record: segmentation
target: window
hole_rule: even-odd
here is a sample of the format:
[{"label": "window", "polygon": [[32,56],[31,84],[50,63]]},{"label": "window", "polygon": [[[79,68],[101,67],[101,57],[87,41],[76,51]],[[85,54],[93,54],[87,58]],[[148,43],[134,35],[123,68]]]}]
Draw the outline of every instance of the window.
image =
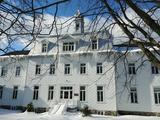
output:
[{"label": "window", "polygon": [[48,93],[48,100],[53,100],[54,90],[54,86],[49,86]]},{"label": "window", "polygon": [[13,89],[13,93],[12,97],[13,99],[17,99],[18,91],[18,86],[14,86]]},{"label": "window", "polygon": [[97,74],[101,74],[103,72],[102,69],[102,63],[97,63]]},{"label": "window", "polygon": [[97,101],[99,102],[103,102],[104,95],[103,97],[104,94],[103,91],[103,86],[97,86]]},{"label": "window", "polygon": [[133,88],[130,88],[130,97],[131,103],[138,103],[137,93],[137,89],[135,87],[131,87]]},{"label": "window", "polygon": [[21,69],[19,65],[17,68],[16,66],[16,71],[15,76],[20,76],[20,71]]},{"label": "window", "polygon": [[70,74],[70,64],[65,64],[64,68],[65,66],[64,70],[64,74]]},{"label": "window", "polygon": [[97,50],[98,49],[97,40],[92,40],[92,44],[91,47],[92,45],[92,50]]},{"label": "window", "polygon": [[151,66],[152,74],[158,74],[159,72],[158,67],[157,67],[153,65]]},{"label": "window", "polygon": [[72,96],[73,92],[72,87],[70,86],[63,86],[65,87],[61,87],[60,94],[60,99],[72,99],[72,98],[73,94]]},{"label": "window", "polygon": [[52,74],[55,74],[55,64],[51,64],[50,67],[50,72],[48,73]]},{"label": "window", "polygon": [[35,75],[36,73],[36,75],[40,74],[41,70],[41,65],[36,65]]},{"label": "window", "polygon": [[3,86],[0,86],[0,99],[2,99],[3,95]]},{"label": "window", "polygon": [[136,74],[135,65],[134,63],[130,63],[128,66],[128,71],[129,69],[128,73],[131,74]]},{"label": "window", "polygon": [[79,23],[76,23],[76,31],[79,30],[79,25],[80,27]]},{"label": "window", "polygon": [[7,67],[2,67],[1,72],[1,76],[6,76],[7,74]]},{"label": "window", "polygon": [[47,43],[42,43],[42,53],[48,52],[47,51]]},{"label": "window", "polygon": [[155,104],[160,104],[160,88],[154,88],[154,94]]},{"label": "window", "polygon": [[86,99],[86,90],[85,86],[80,86],[80,101],[85,101]]},{"label": "window", "polygon": [[86,74],[86,64],[85,63],[81,63],[80,66],[80,74]]},{"label": "window", "polygon": [[67,43],[63,43],[63,51],[74,51],[74,42],[69,42]]},{"label": "window", "polygon": [[34,86],[33,96],[33,100],[38,100],[39,92],[39,86]]}]

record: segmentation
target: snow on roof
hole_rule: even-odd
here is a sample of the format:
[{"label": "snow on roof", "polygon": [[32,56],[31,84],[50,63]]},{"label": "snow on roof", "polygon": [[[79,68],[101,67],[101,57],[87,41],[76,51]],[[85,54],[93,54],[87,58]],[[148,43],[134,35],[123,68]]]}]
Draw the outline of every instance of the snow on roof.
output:
[{"label": "snow on roof", "polygon": [[18,55],[28,55],[30,51],[31,50],[24,50],[20,51],[13,51],[6,53],[0,56],[5,56]]}]

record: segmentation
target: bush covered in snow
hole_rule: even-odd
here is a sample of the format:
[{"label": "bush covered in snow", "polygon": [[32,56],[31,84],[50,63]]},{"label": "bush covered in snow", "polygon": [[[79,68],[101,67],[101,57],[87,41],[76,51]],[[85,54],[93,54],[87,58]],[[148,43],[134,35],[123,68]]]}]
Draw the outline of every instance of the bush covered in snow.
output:
[{"label": "bush covered in snow", "polygon": [[82,112],[84,117],[86,116],[90,116],[91,114],[91,109],[90,111],[88,106],[84,106],[83,110],[82,108],[81,111]]}]

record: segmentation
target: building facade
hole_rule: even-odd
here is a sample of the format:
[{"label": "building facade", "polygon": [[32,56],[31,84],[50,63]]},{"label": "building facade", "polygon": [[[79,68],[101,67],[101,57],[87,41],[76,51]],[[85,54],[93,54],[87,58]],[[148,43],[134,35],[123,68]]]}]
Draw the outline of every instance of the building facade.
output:
[{"label": "building facade", "polygon": [[55,106],[56,104],[66,102],[68,106],[75,106],[81,108],[87,105],[94,112],[101,114],[109,114],[119,112],[123,113],[127,112],[148,113],[160,113],[160,92],[159,71],[157,67],[151,65],[147,58],[143,56],[142,52],[139,50],[130,50],[124,57],[123,50],[119,51],[113,44],[113,37],[105,30],[97,32],[84,32],[84,24],[83,17],[78,13],[75,19],[75,33],[71,34],[57,35],[40,35],[34,47],[29,51],[22,51],[6,54],[0,57],[0,67],[1,65],[0,74],[1,74],[0,81],[0,106],[14,109],[23,107],[32,102],[35,108],[43,109],[47,110]]}]

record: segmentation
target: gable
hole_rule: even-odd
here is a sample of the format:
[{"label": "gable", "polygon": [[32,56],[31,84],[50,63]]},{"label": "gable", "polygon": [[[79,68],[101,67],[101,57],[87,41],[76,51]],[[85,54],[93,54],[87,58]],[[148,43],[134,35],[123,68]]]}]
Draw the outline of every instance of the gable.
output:
[{"label": "gable", "polygon": [[74,42],[79,40],[79,39],[71,35],[67,34],[63,35],[60,39],[60,41],[65,42],[63,41],[70,42]]}]

